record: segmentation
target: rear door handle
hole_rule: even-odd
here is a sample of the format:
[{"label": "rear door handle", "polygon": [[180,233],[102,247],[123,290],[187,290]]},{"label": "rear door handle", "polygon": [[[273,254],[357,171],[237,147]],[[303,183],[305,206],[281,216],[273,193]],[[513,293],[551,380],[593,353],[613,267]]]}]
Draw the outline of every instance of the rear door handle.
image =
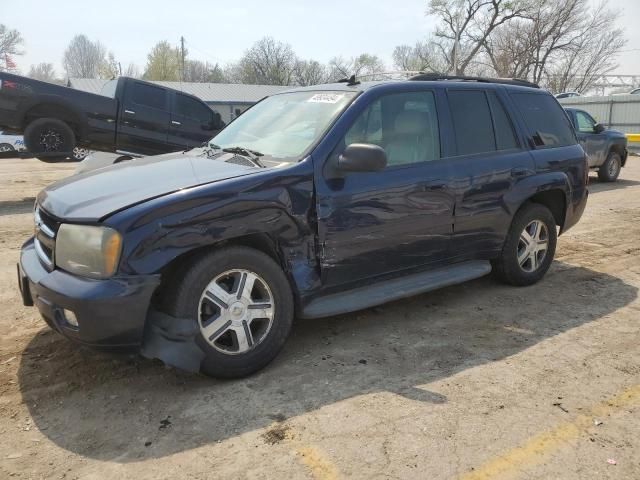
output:
[{"label": "rear door handle", "polygon": [[131,115],[135,115],[135,111],[133,111],[125,109],[124,112]]},{"label": "rear door handle", "polygon": [[170,122],[174,125],[180,126],[181,124],[181,122],[171,120],[173,121]]}]

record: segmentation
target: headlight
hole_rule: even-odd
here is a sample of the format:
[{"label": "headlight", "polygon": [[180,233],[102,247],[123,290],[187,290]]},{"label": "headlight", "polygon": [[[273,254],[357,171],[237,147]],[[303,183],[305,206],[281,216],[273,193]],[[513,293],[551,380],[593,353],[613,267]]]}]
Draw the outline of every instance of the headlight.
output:
[{"label": "headlight", "polygon": [[57,232],[55,251],[55,262],[57,266],[69,272],[94,278],[105,278],[111,276],[116,270],[120,254],[122,241],[119,233],[111,228],[105,227],[62,224]]}]

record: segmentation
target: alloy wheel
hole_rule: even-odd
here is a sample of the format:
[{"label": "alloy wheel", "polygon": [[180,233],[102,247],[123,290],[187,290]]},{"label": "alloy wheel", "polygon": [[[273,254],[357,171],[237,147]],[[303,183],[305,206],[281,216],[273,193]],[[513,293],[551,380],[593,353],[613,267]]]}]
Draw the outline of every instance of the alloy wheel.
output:
[{"label": "alloy wheel", "polygon": [[610,178],[614,178],[617,176],[620,169],[620,161],[618,157],[614,156],[609,162],[608,168],[607,172]]},{"label": "alloy wheel", "polygon": [[549,233],[546,224],[539,220],[533,220],[525,227],[520,236],[517,251],[517,260],[521,269],[529,273],[536,271],[543,263],[547,254],[548,248]]},{"label": "alloy wheel", "polygon": [[203,337],[215,349],[226,354],[233,355],[246,353],[262,343],[272,327],[275,311],[274,298],[268,285],[262,277],[255,273],[244,269],[233,269],[220,274],[207,285],[200,298],[198,324]]},{"label": "alloy wheel", "polygon": [[47,129],[42,132],[40,136],[40,144],[43,148],[45,152],[57,152],[60,148],[63,143],[63,137],[62,133],[56,130],[52,129]]}]

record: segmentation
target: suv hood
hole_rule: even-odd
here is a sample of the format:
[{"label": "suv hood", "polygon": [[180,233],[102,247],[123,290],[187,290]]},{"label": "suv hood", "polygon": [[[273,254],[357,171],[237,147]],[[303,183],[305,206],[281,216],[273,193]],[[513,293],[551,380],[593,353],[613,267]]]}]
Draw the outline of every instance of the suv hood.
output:
[{"label": "suv hood", "polygon": [[39,205],[51,214],[61,219],[76,221],[96,221],[118,210],[157,197],[195,186],[259,172],[262,168],[227,163],[220,158],[213,159],[202,154],[202,150],[195,150],[148,157],[120,163],[109,167],[73,176],[52,184],[39,193],[37,200]]}]

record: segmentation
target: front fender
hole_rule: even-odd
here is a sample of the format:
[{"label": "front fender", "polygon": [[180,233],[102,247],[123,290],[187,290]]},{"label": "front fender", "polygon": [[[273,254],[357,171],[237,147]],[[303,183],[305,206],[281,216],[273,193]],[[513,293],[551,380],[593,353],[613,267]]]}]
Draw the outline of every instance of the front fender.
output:
[{"label": "front fender", "polygon": [[106,219],[105,223],[123,233],[124,243],[119,269],[122,274],[141,275],[145,272],[159,273],[177,258],[201,248],[244,237],[269,238],[279,254],[284,271],[292,279],[294,288],[301,292],[314,288],[316,284],[315,227],[314,215],[312,168],[310,160],[290,167],[196,187],[154,199],[129,208]]}]

